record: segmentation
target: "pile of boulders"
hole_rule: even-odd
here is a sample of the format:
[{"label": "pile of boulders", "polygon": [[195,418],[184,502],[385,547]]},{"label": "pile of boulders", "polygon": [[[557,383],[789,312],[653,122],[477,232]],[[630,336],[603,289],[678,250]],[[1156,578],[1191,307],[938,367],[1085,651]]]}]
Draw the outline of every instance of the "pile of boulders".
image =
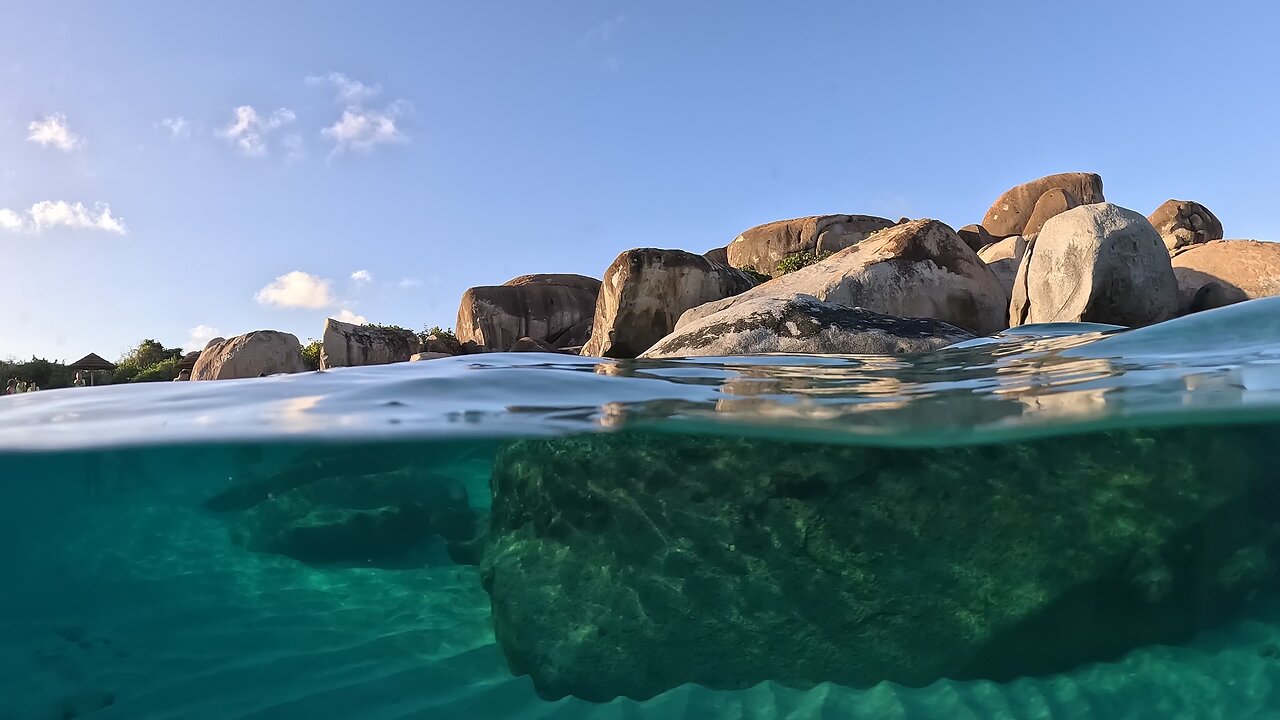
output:
[{"label": "pile of boulders", "polygon": [[[603,280],[572,274],[527,274],[498,285],[469,288],[463,295],[456,319],[456,338],[328,320],[324,334],[321,368],[436,359],[471,353],[532,351],[618,358],[745,354],[769,352],[838,353],[909,353],[1027,323],[1096,322],[1137,328],[1188,313],[1280,293],[1280,245],[1250,240],[1223,240],[1223,224],[1206,206],[1193,201],[1169,199],[1148,216],[1105,201],[1102,177],[1090,172],[1050,174],[1001,193],[979,222],[956,229],[936,220],[894,220],[868,215],[819,215],[772,222],[743,231],[730,244],[699,254],[677,249],[638,248],[622,252],[603,273]],[[296,337],[261,331],[209,344],[191,378],[247,377],[302,369]]]}]

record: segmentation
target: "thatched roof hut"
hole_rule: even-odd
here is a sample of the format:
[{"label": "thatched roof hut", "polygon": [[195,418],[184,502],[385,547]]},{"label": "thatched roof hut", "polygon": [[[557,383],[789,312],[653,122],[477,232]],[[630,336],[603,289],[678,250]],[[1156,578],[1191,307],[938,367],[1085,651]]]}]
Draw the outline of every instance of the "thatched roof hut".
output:
[{"label": "thatched roof hut", "polygon": [[95,382],[96,371],[110,371],[114,370],[116,366],[95,353],[90,353],[74,363],[68,365],[68,369],[79,371],[87,371],[89,374],[89,384],[94,386]]}]

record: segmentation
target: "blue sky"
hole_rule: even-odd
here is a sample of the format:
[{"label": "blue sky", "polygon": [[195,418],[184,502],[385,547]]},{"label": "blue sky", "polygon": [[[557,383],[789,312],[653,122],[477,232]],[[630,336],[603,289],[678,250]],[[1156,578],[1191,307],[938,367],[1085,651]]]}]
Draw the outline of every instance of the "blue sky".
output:
[{"label": "blue sky", "polygon": [[1280,156],[1280,61],[1274,47],[1280,12],[1268,3],[569,2],[275,3],[41,2],[8,3],[0,37],[0,354],[73,360],[91,351],[113,358],[144,336],[195,347],[214,329],[225,336],[267,327],[318,337],[325,317],[342,313],[405,326],[452,325],[462,290],[529,272],[574,272],[599,276],[619,251],[644,246],[706,250],[763,221],[836,212],[939,218],[956,226],[979,221],[994,197],[1011,185],[1051,172],[1086,170],[1102,173],[1108,199],[1147,214],[1169,196],[1202,201],[1221,217],[1229,237],[1280,239],[1276,170]]}]

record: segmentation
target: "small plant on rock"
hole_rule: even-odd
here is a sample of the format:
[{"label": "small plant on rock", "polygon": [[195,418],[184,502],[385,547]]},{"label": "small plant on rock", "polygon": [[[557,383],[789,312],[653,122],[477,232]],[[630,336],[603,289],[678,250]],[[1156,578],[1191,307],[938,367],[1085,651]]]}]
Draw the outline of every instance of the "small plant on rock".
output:
[{"label": "small plant on rock", "polygon": [[801,252],[790,255],[778,263],[775,276],[779,276],[787,274],[806,267],[829,257],[833,253],[827,252],[800,251]]}]

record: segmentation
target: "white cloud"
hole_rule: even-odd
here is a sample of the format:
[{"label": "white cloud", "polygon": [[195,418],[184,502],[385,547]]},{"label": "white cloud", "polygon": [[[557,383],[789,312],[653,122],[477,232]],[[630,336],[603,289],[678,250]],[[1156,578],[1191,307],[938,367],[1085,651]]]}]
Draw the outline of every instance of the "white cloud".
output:
[{"label": "white cloud", "polygon": [[335,90],[337,101],[349,104],[359,104],[376,96],[381,92],[381,86],[376,84],[371,86],[349,78],[345,74],[337,72],[331,72],[321,76],[308,76],[305,80],[308,85],[332,85]]},{"label": "white cloud", "polygon": [[335,300],[332,290],[332,281],[301,271],[294,271],[278,277],[259,291],[254,298],[260,304],[286,308],[297,308],[320,309],[335,305]]},{"label": "white cloud", "polygon": [[185,138],[189,136],[191,132],[191,123],[185,118],[181,116],[171,118],[167,117],[159,121],[159,126],[167,130],[172,138]]},{"label": "white cloud", "polygon": [[423,281],[421,279],[413,278],[403,278],[396,284],[402,289],[407,289],[419,287],[423,286]]},{"label": "white cloud", "polygon": [[21,230],[24,224],[22,216],[10,209],[5,208],[0,210],[0,229],[11,230]]},{"label": "white cloud", "polygon": [[[362,285],[372,281],[372,275],[366,270],[362,269],[354,272],[349,276],[351,280],[356,283]],[[1,218],[0,222],[4,222]]]},{"label": "white cloud", "polygon": [[355,313],[348,309],[343,309],[333,318],[339,321],[359,325],[365,325],[368,321],[366,317]]},{"label": "white cloud", "polygon": [[406,103],[398,100],[383,111],[368,109],[357,106],[350,106],[345,109],[341,119],[323,130],[323,134],[335,143],[334,153],[340,154],[350,149],[366,151],[378,145],[406,142],[407,138],[396,124],[396,120],[404,111]]},{"label": "white cloud", "polygon": [[0,229],[12,231],[24,231],[37,234],[52,228],[63,227],[72,229],[99,230],[123,235],[127,232],[122,219],[112,214],[109,205],[105,203],[96,203],[91,209],[80,202],[72,203],[62,200],[54,201],[45,200],[36,203],[22,213],[6,208],[0,208]]},{"label": "white cloud", "polygon": [[183,345],[184,351],[188,352],[202,350],[213,338],[221,336],[221,332],[216,328],[202,324],[188,330],[188,339]]},{"label": "white cloud", "polygon": [[28,140],[46,147],[53,147],[63,151],[68,152],[82,145],[82,138],[69,129],[65,113],[50,113],[43,120],[31,122],[28,126],[29,131]]},{"label": "white cloud", "polygon": [[584,39],[591,42],[606,43],[613,39],[621,29],[625,25],[629,22],[630,18],[626,15],[620,15],[610,19],[606,20],[589,29],[584,35]]},{"label": "white cloud", "polygon": [[267,139],[272,132],[295,121],[297,115],[289,108],[281,108],[274,111],[264,119],[252,106],[245,105],[234,108],[232,122],[218,134],[237,146],[246,156],[263,156],[268,154]]}]

